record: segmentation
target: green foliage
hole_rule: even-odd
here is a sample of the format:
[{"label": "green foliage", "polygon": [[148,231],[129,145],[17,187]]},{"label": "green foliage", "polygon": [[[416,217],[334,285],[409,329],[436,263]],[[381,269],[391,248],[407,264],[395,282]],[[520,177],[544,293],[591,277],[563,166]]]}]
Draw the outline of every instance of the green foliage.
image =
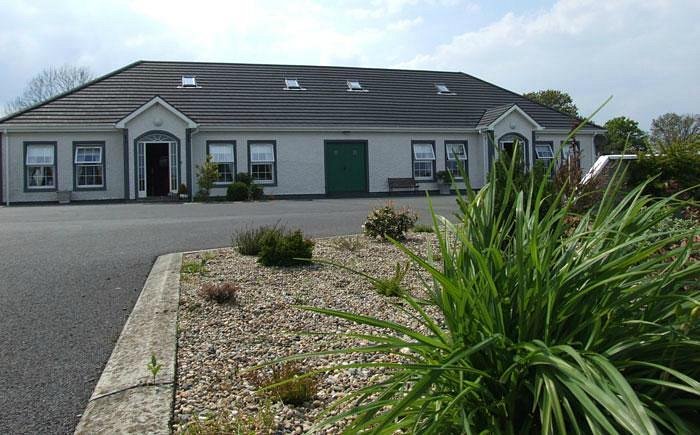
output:
[{"label": "green foliage", "polygon": [[685,189],[692,189],[683,196],[692,197],[696,200],[700,199],[700,138],[696,143],[688,142],[680,142],[666,146],[663,153],[652,155],[639,154],[637,160],[629,166],[629,182],[633,185],[637,185],[655,177],[646,187],[646,192],[656,196],[666,196]]},{"label": "green foliage", "polygon": [[682,115],[674,113],[667,113],[652,120],[651,128],[650,139],[657,150],[664,152],[667,147],[686,142],[697,142],[700,138],[700,115],[694,114],[688,114]]},{"label": "green foliage", "polygon": [[374,210],[369,214],[363,226],[365,234],[371,237],[376,237],[385,239],[389,238],[397,240],[401,240],[405,238],[405,232],[412,228],[415,224],[417,220],[417,215],[408,208],[397,210],[390,201],[384,206]]},{"label": "green foliage", "polygon": [[420,233],[430,233],[434,232],[434,228],[432,226],[423,224],[416,224],[412,229],[413,232]]},{"label": "green foliage", "polygon": [[445,184],[451,184],[452,182],[452,177],[449,171],[445,170],[442,170],[435,173],[438,180],[439,181]]},{"label": "green foliage", "polygon": [[346,237],[342,237],[336,238],[333,242],[334,246],[339,250],[351,252],[355,252],[365,247],[365,243],[360,237],[354,236],[350,236]]},{"label": "green foliage", "polygon": [[206,266],[209,261],[214,258],[214,255],[210,253],[207,253],[201,256],[201,258],[197,259],[183,261],[181,268],[181,273],[190,274],[194,274],[205,275],[208,271]]},{"label": "green foliage", "polygon": [[292,232],[270,231],[262,235],[260,242],[261,247],[258,261],[265,266],[281,266],[285,267],[309,263],[304,259],[311,259],[313,252],[314,242],[305,238],[300,230],[296,230]]},{"label": "green foliage", "polygon": [[573,101],[572,97],[567,92],[550,89],[548,90],[544,90],[526,93],[522,96],[541,104],[575,117],[579,116],[577,108]]},{"label": "green foliage", "polygon": [[232,238],[232,243],[241,254],[243,255],[258,256],[262,247],[262,239],[270,232],[275,233],[274,237],[281,237],[284,231],[285,230],[277,225],[272,226],[262,226],[254,228],[246,228],[235,232]]},{"label": "green foliage", "polygon": [[228,186],[226,195],[226,199],[230,201],[247,201],[249,198],[249,186],[242,182],[238,181],[233,183]]},{"label": "green foliage", "polygon": [[372,283],[376,291],[381,295],[389,297],[394,297],[399,296],[404,293],[404,291],[401,284],[410,267],[410,263],[407,263],[404,267],[399,263],[397,262],[394,274],[388,278],[373,278]]},{"label": "green foliage", "polygon": [[250,199],[255,200],[260,200],[264,197],[264,192],[263,187],[257,184],[250,184],[249,189],[249,195]]},{"label": "green foliage", "polygon": [[262,241],[263,237],[267,237],[267,232],[273,232],[278,233],[281,238],[282,230],[274,226],[263,226],[255,228],[240,230],[233,235],[233,243],[237,248],[238,252],[244,255],[259,255],[262,247]]},{"label": "green foliage", "polygon": [[240,182],[245,184],[249,186],[253,184],[253,180],[251,175],[249,173],[245,172],[240,172],[236,174],[235,179],[236,182]]},{"label": "green foliage", "polygon": [[[677,211],[677,198],[654,200],[642,194],[643,185],[619,196],[620,177],[615,176],[596,208],[579,214],[577,225],[570,225],[572,197],[543,209],[544,183],[536,184],[532,173],[529,177],[530,189],[516,188],[512,165],[501,188],[492,172],[486,186],[477,193],[468,189],[461,199],[458,223],[433,215],[442,262],[438,265],[396,242],[414,264],[432,276],[425,283],[428,300],[420,300],[403,291],[401,305],[420,326],[392,322],[367,316],[315,307],[304,309],[375,328],[379,331],[362,338],[370,344],[344,349],[344,353],[386,353],[385,362],[356,364],[361,367],[385,367],[388,376],[344,397],[339,403],[353,404],[350,409],[326,420],[326,425],[353,416],[348,433],[478,433],[501,434],[530,433],[700,433],[700,320],[700,291],[686,285],[700,280],[700,263],[689,258],[699,250],[698,229],[660,234],[650,230]],[[314,355],[332,355],[336,349]],[[340,364],[327,369],[344,369]]]},{"label": "green foliage", "polygon": [[162,364],[158,363],[157,359],[154,353],[153,355],[152,353],[150,361],[147,365],[147,368],[151,373],[153,377],[153,384],[155,384],[155,379],[157,375],[160,371],[162,367]]},{"label": "green foliage", "polygon": [[237,295],[240,290],[238,286],[228,282],[220,283],[205,282],[200,288],[198,292],[200,296],[207,300],[213,301],[220,304],[227,303],[235,303]]},{"label": "green foliage", "polygon": [[268,399],[259,410],[253,415],[249,415],[244,412],[238,412],[235,417],[229,418],[222,415],[207,415],[194,418],[178,431],[178,434],[185,435],[247,435],[270,434],[274,433],[276,426],[270,401]]},{"label": "green foliage", "polygon": [[620,154],[624,151],[629,152],[646,151],[648,147],[648,138],[646,133],[639,128],[638,122],[624,116],[620,116],[608,120],[604,125],[606,130],[607,144],[597,151],[599,154]]},{"label": "green foliage", "polygon": [[218,178],[218,165],[212,161],[211,155],[207,155],[205,162],[201,165],[196,165],[196,172],[197,180],[200,190],[197,195],[199,197],[203,200],[207,200],[209,197],[210,191]]},{"label": "green foliage", "polygon": [[261,392],[270,396],[271,398],[282,401],[283,403],[300,406],[312,400],[316,394],[318,389],[318,382],[315,376],[305,373],[300,365],[294,361],[273,366],[271,374],[258,370],[251,372],[246,375],[246,379],[256,387],[261,388]]}]

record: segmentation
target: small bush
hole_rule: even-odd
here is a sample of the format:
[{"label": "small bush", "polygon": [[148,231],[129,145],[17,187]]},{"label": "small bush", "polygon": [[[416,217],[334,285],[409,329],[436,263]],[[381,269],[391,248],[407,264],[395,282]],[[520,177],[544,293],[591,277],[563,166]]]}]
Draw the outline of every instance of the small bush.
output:
[{"label": "small bush", "polygon": [[228,186],[226,196],[227,200],[232,201],[247,201],[249,198],[249,186],[242,182],[237,181],[233,183]]},{"label": "small bush", "polygon": [[245,184],[249,186],[253,184],[253,180],[251,175],[245,172],[241,172],[236,174],[235,179],[236,182],[240,182]]},{"label": "small bush", "polygon": [[250,199],[255,200],[259,200],[263,198],[264,194],[263,187],[260,186],[256,184],[251,184],[249,187],[249,195]]},{"label": "small bush", "polygon": [[317,380],[314,376],[303,377],[304,371],[298,363],[294,362],[289,362],[273,367],[271,374],[262,372],[260,370],[249,373],[246,377],[248,381],[257,387],[263,389],[262,393],[270,395],[273,399],[277,399],[286,404],[297,405],[301,405],[312,400],[316,394],[318,388],[317,384]]},{"label": "small bush", "polygon": [[413,227],[412,231],[418,233],[433,233],[434,231],[433,227],[428,225],[422,224],[418,224]]},{"label": "small bush", "polygon": [[334,240],[334,246],[339,250],[344,251],[355,252],[363,248],[365,245],[364,241],[358,237],[341,237]]},{"label": "small bush", "polygon": [[290,266],[307,263],[303,259],[310,259],[312,256],[314,244],[311,240],[304,238],[303,233],[299,230],[290,233],[274,232],[269,232],[263,235],[261,239],[261,246],[259,262],[266,266]]},{"label": "small bush", "polygon": [[220,304],[231,302],[231,303],[235,303],[238,291],[240,290],[237,286],[231,283],[215,283],[207,282],[202,285],[199,290],[199,295],[205,299],[216,302]]},{"label": "small bush", "polygon": [[240,254],[254,256],[259,255],[261,248],[261,242],[263,237],[269,232],[279,233],[280,236],[284,229],[276,225],[274,226],[262,226],[255,228],[248,228],[235,232],[232,238],[232,243]]},{"label": "small bush", "polygon": [[666,147],[658,155],[651,155],[639,154],[637,160],[630,165],[629,180],[632,186],[638,185],[650,178],[656,177],[651,183],[646,186],[645,193],[660,197],[668,196],[683,190],[690,189],[683,197],[696,200],[700,199],[700,147],[700,141],[694,142],[690,141],[673,144]]},{"label": "small bush", "polygon": [[416,214],[407,208],[397,210],[392,203],[388,203],[384,206],[374,210],[369,214],[363,226],[365,234],[371,237],[379,237],[385,239],[388,237],[397,240],[401,240],[405,238],[405,232],[412,228],[415,224],[417,220]]}]

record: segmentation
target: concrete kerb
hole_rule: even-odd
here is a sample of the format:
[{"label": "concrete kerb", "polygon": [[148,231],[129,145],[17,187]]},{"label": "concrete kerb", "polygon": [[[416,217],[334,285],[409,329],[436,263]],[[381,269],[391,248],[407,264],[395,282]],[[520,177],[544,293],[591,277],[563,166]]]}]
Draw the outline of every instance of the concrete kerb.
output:
[{"label": "concrete kerb", "polygon": [[[174,398],[177,340],[177,317],[179,302],[179,276],[182,260],[182,252],[158,257],[147,279],[137,302],[120,336],[76,429],[75,434],[114,433],[169,434]],[[146,367],[154,354],[162,367],[155,380]]]}]

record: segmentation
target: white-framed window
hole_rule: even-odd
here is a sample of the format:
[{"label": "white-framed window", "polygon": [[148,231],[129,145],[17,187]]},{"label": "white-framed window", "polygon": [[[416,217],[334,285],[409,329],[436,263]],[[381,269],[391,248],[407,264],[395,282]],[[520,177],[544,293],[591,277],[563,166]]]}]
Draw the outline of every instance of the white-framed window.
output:
[{"label": "white-framed window", "polygon": [[194,76],[183,75],[181,81],[181,87],[184,88],[194,88],[198,87],[196,79],[196,77]]},{"label": "white-framed window", "polygon": [[466,164],[467,160],[466,142],[445,142],[446,162],[446,168],[452,175],[455,179],[462,178],[462,170],[466,172],[467,166]]},{"label": "white-framed window", "polygon": [[275,142],[249,142],[250,175],[255,182],[261,184],[275,184],[275,147]]},{"label": "white-framed window", "polygon": [[552,144],[548,143],[537,143],[535,146],[536,158],[540,160],[550,160],[554,158],[554,156]]},{"label": "white-framed window", "polygon": [[417,180],[433,180],[434,178],[435,155],[433,142],[415,142],[412,144],[413,152],[413,177]]},{"label": "white-framed window", "polygon": [[86,144],[84,145],[76,145],[74,148],[74,168],[75,184],[76,188],[100,188],[104,187],[104,149],[102,145],[96,144]]},{"label": "white-framed window", "polygon": [[235,143],[233,142],[227,143],[208,143],[208,152],[211,157],[213,162],[217,165],[218,173],[217,184],[229,184],[235,181]]},{"label": "white-framed window", "polygon": [[34,189],[38,190],[45,189],[52,189],[56,188],[56,177],[55,179],[56,161],[55,154],[57,146],[53,143],[40,143],[38,144],[26,144],[25,157],[25,167],[26,185],[27,189]]}]

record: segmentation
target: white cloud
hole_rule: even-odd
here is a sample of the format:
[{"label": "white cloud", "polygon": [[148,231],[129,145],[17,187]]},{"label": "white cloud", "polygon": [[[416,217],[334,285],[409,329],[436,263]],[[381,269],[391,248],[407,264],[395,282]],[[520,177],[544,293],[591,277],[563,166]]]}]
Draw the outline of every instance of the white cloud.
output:
[{"label": "white cloud", "polygon": [[409,61],[398,63],[397,67],[461,70],[520,92],[546,88],[556,88],[569,91],[584,113],[592,111],[611,93],[616,96],[597,119],[602,120],[621,114],[636,117],[646,129],[652,117],[667,111],[695,111],[700,94],[696,79],[700,74],[697,43],[700,39],[700,31],[695,21],[700,11],[700,3],[692,0],[653,0],[649,1],[609,0],[602,2],[590,0],[561,0],[549,9],[535,14],[507,13],[500,19],[477,30],[456,35],[447,43],[436,47],[432,52],[419,54]]},{"label": "white cloud", "polygon": [[393,22],[388,24],[387,29],[393,31],[397,31],[399,32],[406,31],[418,26],[423,23],[423,19],[421,16],[411,19],[405,19]]}]

